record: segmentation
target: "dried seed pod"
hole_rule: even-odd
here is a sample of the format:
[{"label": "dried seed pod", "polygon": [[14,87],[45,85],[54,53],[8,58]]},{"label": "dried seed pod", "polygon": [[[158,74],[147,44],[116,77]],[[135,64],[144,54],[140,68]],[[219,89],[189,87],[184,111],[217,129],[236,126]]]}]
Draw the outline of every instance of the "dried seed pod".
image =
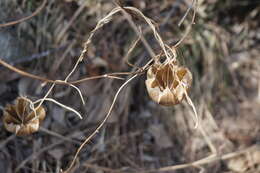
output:
[{"label": "dried seed pod", "polygon": [[18,136],[21,136],[30,134],[35,132],[38,131],[39,127],[40,124],[45,117],[45,111],[43,107],[41,106],[37,109],[34,112],[30,107],[30,102],[26,99],[23,97],[18,97],[14,105],[7,105],[4,110],[4,115],[3,119],[4,125],[7,130],[8,131],[14,133]]},{"label": "dried seed pod", "polygon": [[148,93],[152,100],[153,100],[159,104],[167,106],[170,106],[178,104],[181,102],[192,83],[192,75],[190,71],[186,68],[184,67],[180,67],[177,65],[172,63],[169,63],[165,64],[155,64],[151,66],[148,70],[147,75],[146,86]]}]

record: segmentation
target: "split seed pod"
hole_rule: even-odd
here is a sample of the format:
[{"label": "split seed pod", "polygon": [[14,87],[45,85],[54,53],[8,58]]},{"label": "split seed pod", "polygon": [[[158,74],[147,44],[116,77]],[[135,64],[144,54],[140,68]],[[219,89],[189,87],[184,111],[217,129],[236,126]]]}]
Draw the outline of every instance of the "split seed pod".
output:
[{"label": "split seed pod", "polygon": [[155,63],[155,64],[151,66],[148,70],[147,74],[146,87],[149,95],[151,99],[161,105],[170,106],[178,104],[182,101],[185,95],[188,91],[191,86],[192,82],[192,74],[187,68],[178,66],[178,65],[173,63],[169,63],[163,64]]},{"label": "split seed pod", "polygon": [[30,107],[30,102],[26,99],[22,97],[18,97],[16,100],[14,105],[7,105],[4,110],[4,115],[3,119],[4,125],[7,131],[14,133],[18,136],[22,136],[31,134],[38,131],[40,124],[45,117],[46,113],[43,107],[41,106],[37,109],[34,112]]}]

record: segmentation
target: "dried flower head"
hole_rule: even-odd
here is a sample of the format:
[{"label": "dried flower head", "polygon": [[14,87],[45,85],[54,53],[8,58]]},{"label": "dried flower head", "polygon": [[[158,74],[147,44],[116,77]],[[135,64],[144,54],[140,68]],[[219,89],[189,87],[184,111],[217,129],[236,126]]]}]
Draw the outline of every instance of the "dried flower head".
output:
[{"label": "dried flower head", "polygon": [[39,127],[40,124],[45,117],[45,111],[43,107],[41,106],[33,111],[30,107],[30,101],[27,99],[23,97],[18,97],[16,100],[14,105],[7,105],[4,110],[4,115],[3,119],[4,125],[7,130],[8,131],[14,133],[19,136],[27,135],[35,132],[38,131]]},{"label": "dried flower head", "polygon": [[147,75],[146,86],[148,93],[152,100],[153,100],[159,104],[167,106],[170,106],[175,105],[180,103],[184,97],[186,92],[188,91],[192,83],[192,74],[187,68],[178,66],[177,63],[171,63],[173,62],[169,63],[156,63],[151,66],[148,70]]}]

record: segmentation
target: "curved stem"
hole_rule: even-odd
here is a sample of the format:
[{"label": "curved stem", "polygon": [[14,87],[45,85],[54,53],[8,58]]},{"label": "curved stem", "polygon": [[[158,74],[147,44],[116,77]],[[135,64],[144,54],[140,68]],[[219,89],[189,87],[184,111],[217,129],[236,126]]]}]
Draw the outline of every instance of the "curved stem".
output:
[{"label": "curved stem", "polygon": [[47,0],[44,0],[40,7],[39,7],[34,11],[36,12],[34,12],[30,15],[15,21],[13,21],[6,23],[0,24],[0,28],[2,27],[6,27],[18,24],[19,23],[23,22],[35,16],[43,9],[47,2]]}]

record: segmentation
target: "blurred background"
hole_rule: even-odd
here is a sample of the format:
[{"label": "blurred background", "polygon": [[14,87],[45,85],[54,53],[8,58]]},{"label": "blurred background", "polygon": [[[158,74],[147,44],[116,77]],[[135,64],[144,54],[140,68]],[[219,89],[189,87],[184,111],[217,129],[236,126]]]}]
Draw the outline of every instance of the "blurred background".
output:
[{"label": "blurred background", "polygon": [[[219,153],[224,154],[241,150],[253,146],[258,146],[260,139],[260,6],[260,0],[199,0],[195,23],[189,35],[177,49],[179,63],[190,69],[193,75],[193,85],[189,94],[195,105],[201,120],[201,124]],[[209,156],[211,152],[199,131],[194,129],[193,112],[186,102],[172,107],[164,107],[153,102],[148,96],[145,86],[146,75],[143,74],[129,84],[120,95],[109,119],[100,131],[82,150],[72,172],[104,173],[109,172],[138,172],[195,161]],[[74,114],[52,103],[43,103],[48,113],[38,133],[24,137],[18,137],[5,130],[1,120],[0,125],[0,169],[2,173],[22,172],[27,173],[48,172],[58,172],[67,168],[81,142],[91,134],[107,113],[117,89],[122,85],[123,81],[111,79],[97,79],[78,84],[87,103],[83,106],[75,90],[65,86],[56,86],[50,96],[58,101],[79,111],[84,116],[82,121]],[[51,79],[64,79],[71,70],[82,50],[84,43],[97,22],[116,6],[113,0],[48,0],[46,5],[38,15],[27,21],[8,27],[0,28],[0,58],[22,70]],[[123,60],[131,44],[137,37],[123,14],[116,14],[112,21],[97,32],[87,52],[87,56],[79,66],[71,78],[71,80],[113,72],[125,72],[133,70]],[[123,0],[122,5],[135,7],[154,20],[161,36],[166,44],[173,45],[182,37],[192,18],[192,9],[181,26],[177,25],[193,2],[189,0]],[[42,85],[42,82],[19,75],[0,65],[0,116],[6,104],[12,103],[19,96],[26,96],[34,100],[43,97],[50,85]],[[259,147],[251,158],[249,154],[221,161],[210,162],[201,166],[169,171],[179,173],[196,173],[202,171],[206,173],[235,172],[255,173],[260,171],[260,152]],[[15,20],[29,15],[37,9],[43,1],[23,0],[0,0],[0,24]],[[137,66],[142,66],[151,58],[143,45],[139,43],[130,56],[130,61]],[[140,18],[134,16],[133,21],[142,28],[143,34],[155,52],[159,53],[160,49],[149,28]]]}]

